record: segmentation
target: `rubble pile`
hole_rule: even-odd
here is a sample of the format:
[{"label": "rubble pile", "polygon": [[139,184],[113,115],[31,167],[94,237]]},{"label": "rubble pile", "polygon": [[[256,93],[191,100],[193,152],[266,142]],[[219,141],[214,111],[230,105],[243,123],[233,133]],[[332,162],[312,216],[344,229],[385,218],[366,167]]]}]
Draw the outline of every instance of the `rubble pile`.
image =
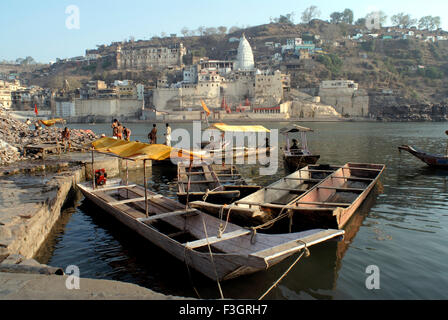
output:
[{"label": "rubble pile", "polygon": [[[35,130],[34,124],[28,125],[12,117],[2,108],[0,108],[0,166],[12,163],[21,160],[32,159],[36,157],[35,155],[23,156],[24,152],[24,147],[28,145],[55,144],[62,144],[61,133],[63,129],[56,127],[48,127],[42,126],[40,130]],[[71,145],[71,150],[77,150],[81,149],[90,142],[98,138],[91,130],[81,130],[71,129],[70,141]]]}]

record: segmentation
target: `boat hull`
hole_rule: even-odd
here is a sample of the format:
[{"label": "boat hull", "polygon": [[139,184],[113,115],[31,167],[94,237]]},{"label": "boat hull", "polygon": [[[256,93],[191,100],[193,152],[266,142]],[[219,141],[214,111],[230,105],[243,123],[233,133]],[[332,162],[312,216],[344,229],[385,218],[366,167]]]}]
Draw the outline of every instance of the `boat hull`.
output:
[{"label": "boat hull", "polygon": [[288,156],[284,155],[283,158],[285,165],[286,168],[290,171],[295,171],[300,169],[308,165],[312,165],[316,164],[320,157],[320,155],[302,155],[300,156],[296,155],[292,156]]},{"label": "boat hull", "polygon": [[423,151],[417,149],[411,146],[405,145],[401,145],[403,146],[398,147],[399,151],[403,150],[408,152],[429,166],[435,168],[448,169],[448,157],[446,156],[441,155],[429,154]]}]

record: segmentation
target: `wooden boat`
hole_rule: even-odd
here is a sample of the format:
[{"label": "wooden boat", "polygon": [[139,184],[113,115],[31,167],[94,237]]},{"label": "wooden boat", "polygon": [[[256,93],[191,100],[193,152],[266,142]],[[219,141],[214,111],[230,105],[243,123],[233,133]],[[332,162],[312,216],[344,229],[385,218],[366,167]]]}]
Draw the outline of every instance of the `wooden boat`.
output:
[{"label": "wooden boat", "polygon": [[448,156],[441,155],[437,154],[430,154],[423,151],[407,145],[403,145],[398,147],[399,151],[403,150],[408,152],[428,165],[428,166],[436,168],[443,168],[447,169],[448,167]]},{"label": "wooden boat", "polygon": [[203,201],[196,201],[191,203],[191,206],[198,209],[215,216],[221,215],[223,212],[227,215],[230,210],[231,213],[230,217],[234,223],[250,226],[261,224],[267,222],[266,217],[260,214],[261,207],[246,203],[257,203],[279,205],[286,205],[300,196],[338,169],[338,167],[327,165],[309,165],[249,195],[226,207]]},{"label": "wooden boat", "polygon": [[217,203],[230,203],[233,199],[237,199],[240,195],[239,190],[225,190],[217,175],[213,170],[212,166],[208,164],[193,165],[190,167],[182,162],[178,162],[178,191],[177,195],[180,202],[184,204],[191,201],[200,200],[204,200]]},{"label": "wooden boat", "polygon": [[84,196],[122,223],[165,251],[207,277],[214,280],[225,280],[267,269],[306,247],[334,238],[341,237],[345,232],[341,230],[330,230],[318,229],[295,233],[274,235],[254,234],[252,230],[245,229],[228,222],[223,230],[223,221],[195,209],[188,209],[183,205],[173,200],[149,191],[137,185],[122,185],[120,180],[109,180],[106,185],[94,188],[90,182],[76,184]]},{"label": "wooden boat", "polygon": [[[290,171],[294,171],[304,167],[310,164],[316,164],[320,157],[320,155],[312,154],[309,150],[307,142],[306,133],[314,131],[312,129],[300,126],[294,124],[290,127],[284,128],[279,131],[285,135],[286,142],[286,146],[283,152],[283,157],[285,168]],[[289,135],[293,133],[301,133],[301,147],[294,149],[290,144]]]},{"label": "wooden boat", "polygon": [[242,176],[238,169],[235,165],[225,164],[212,164],[211,166],[216,175],[223,186],[225,190],[229,191],[234,190],[238,190],[240,193],[239,198],[245,197],[261,189],[262,187],[258,185],[249,185],[246,181]]},{"label": "wooden boat", "polygon": [[190,167],[179,161],[178,166],[178,191],[177,195],[180,202],[184,204],[191,201],[201,200],[213,203],[228,204],[235,200],[239,199],[242,195],[245,196],[261,188],[262,187],[247,184],[235,166],[231,165],[205,164],[207,163],[194,164]]},{"label": "wooden boat", "polygon": [[[284,221],[281,229],[292,226],[293,230],[301,230],[318,226],[326,228],[342,228],[347,222],[375,185],[385,168],[385,165],[377,164],[348,163],[333,172],[329,169],[330,174],[320,182],[288,203],[277,204],[272,202],[250,201],[246,197],[223,209],[224,213],[229,211],[232,218],[234,207],[238,216],[246,215],[246,225],[260,225],[268,222],[282,214],[290,215],[289,221]],[[192,207],[198,208],[210,212],[203,203],[191,203]],[[308,168],[300,171],[314,172]],[[219,207],[215,206],[215,210]]]}]

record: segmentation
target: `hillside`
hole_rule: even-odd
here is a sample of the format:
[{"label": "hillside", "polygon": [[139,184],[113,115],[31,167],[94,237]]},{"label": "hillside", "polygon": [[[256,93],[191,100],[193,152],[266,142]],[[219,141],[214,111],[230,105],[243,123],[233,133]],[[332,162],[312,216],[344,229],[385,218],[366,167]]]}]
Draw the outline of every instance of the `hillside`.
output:
[{"label": "hillside", "polygon": [[[188,50],[188,54],[185,58],[186,63],[190,62],[193,56],[206,56],[212,59],[234,59],[239,42],[228,42],[233,37],[239,38],[244,32],[253,49],[257,66],[283,70],[288,61],[274,62],[271,57],[276,53],[281,52],[281,48],[268,47],[264,43],[269,42],[285,44],[287,38],[297,38],[306,35],[317,36],[320,40],[319,46],[327,53],[314,55],[312,60],[291,73],[291,83],[294,88],[310,88],[317,87],[321,80],[336,79],[349,79],[357,81],[362,89],[375,90],[391,89],[409,103],[439,103],[448,101],[448,41],[426,42],[420,39],[370,39],[363,42],[348,40],[347,36],[360,32],[360,27],[343,23],[333,24],[319,20],[314,20],[309,24],[285,24],[273,23],[242,29],[232,33],[187,37],[177,37],[155,38],[151,40],[122,43],[123,48],[145,46],[171,46],[182,42]],[[71,87],[78,87],[83,80],[98,79],[109,81],[117,79],[132,79],[153,85],[156,78],[166,71],[158,70],[114,70],[113,56],[109,56],[89,65],[78,63],[57,64],[43,70],[29,74],[30,82],[41,86],[60,87],[64,79],[68,79]],[[179,71],[167,72],[172,81],[182,80]],[[117,43],[98,50],[108,53],[113,52]],[[387,27],[375,32],[381,35],[387,33]]]}]

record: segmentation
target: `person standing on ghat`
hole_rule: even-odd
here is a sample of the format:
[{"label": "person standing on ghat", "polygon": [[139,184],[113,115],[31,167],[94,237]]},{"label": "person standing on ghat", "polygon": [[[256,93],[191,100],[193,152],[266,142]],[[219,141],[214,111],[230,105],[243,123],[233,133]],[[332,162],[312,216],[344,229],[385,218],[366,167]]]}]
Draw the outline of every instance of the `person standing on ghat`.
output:
[{"label": "person standing on ghat", "polygon": [[167,146],[171,146],[171,128],[167,122],[166,127],[166,131],[165,135],[166,139],[166,144]]},{"label": "person standing on ghat", "polygon": [[153,124],[153,129],[151,131],[148,135],[148,139],[150,144],[157,144],[157,129],[156,124]]}]

